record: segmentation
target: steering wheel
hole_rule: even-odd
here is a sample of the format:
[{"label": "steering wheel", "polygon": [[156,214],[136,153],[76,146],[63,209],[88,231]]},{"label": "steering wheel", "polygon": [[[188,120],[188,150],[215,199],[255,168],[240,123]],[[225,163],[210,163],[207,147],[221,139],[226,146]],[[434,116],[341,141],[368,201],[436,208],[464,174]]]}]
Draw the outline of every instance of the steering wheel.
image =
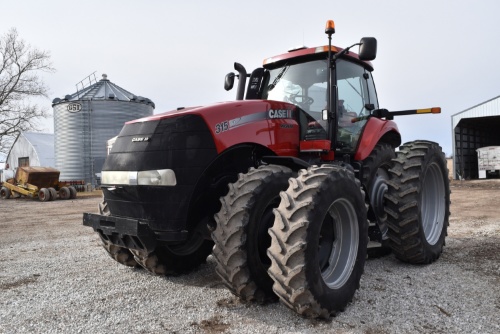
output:
[{"label": "steering wheel", "polygon": [[[295,104],[309,106],[314,103],[314,99],[308,96],[297,94],[291,94],[289,98],[290,101]],[[299,100],[299,101],[297,100],[298,98]]]}]

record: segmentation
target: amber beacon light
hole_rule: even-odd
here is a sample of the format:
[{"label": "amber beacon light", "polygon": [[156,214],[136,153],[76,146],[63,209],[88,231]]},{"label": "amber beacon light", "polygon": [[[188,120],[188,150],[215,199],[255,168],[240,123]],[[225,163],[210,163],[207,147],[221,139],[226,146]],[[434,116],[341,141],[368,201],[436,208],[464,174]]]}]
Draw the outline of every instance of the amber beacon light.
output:
[{"label": "amber beacon light", "polygon": [[335,33],[335,24],[333,20],[328,20],[326,23],[325,29],[325,33],[329,35],[331,35]]}]

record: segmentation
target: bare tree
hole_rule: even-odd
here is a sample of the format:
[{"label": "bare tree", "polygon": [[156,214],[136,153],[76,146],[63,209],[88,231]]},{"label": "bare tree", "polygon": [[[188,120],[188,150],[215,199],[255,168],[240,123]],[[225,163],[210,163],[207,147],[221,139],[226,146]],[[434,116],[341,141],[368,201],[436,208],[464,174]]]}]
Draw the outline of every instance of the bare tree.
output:
[{"label": "bare tree", "polygon": [[48,97],[48,87],[38,75],[40,71],[47,72],[53,72],[49,52],[36,49],[27,44],[19,37],[17,29],[13,28],[0,38],[0,153],[8,153],[14,139],[22,132],[32,130],[37,130],[38,125],[37,121],[41,118],[47,117],[47,109],[36,105],[30,100],[35,97]]}]

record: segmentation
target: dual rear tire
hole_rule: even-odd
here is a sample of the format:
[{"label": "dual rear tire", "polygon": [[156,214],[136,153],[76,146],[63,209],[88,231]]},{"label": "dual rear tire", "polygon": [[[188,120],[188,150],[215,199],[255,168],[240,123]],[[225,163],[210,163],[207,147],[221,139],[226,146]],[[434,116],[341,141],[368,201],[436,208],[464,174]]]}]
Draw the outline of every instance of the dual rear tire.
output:
[{"label": "dual rear tire", "polygon": [[[269,165],[250,170],[247,174],[240,174],[237,182],[229,186],[229,193],[221,199],[223,209],[216,215],[217,229],[211,234],[216,244],[213,254],[217,262],[217,272],[231,292],[245,301],[253,300],[263,302],[277,297],[287,306],[305,317],[326,318],[344,309],[351,300],[359,286],[367,253],[368,230],[367,217],[367,204],[372,206],[370,214],[384,229],[383,245],[390,248],[399,260],[410,263],[432,263],[442,254],[448,227],[450,196],[447,166],[441,147],[434,142],[417,141],[404,144],[397,153],[388,144],[379,144],[369,158],[361,177],[369,194],[367,198],[352,170],[332,165],[314,166],[300,172],[296,179],[286,167]],[[278,192],[280,196],[279,204],[274,211],[275,218],[271,222],[265,215],[266,210],[275,206]],[[271,241],[251,231],[268,228]],[[266,246],[271,265],[261,253]],[[289,185],[285,190],[281,190],[287,176]],[[252,243],[259,245],[261,251],[251,248]],[[271,294],[268,277],[273,281]],[[263,270],[267,266],[267,275]]]},{"label": "dual rear tire", "polygon": [[68,186],[70,187],[63,186],[59,191],[59,195],[60,199],[66,200],[69,199],[75,199],[77,195],[77,191],[76,190],[73,186]]},{"label": "dual rear tire", "polygon": [[275,283],[273,289],[283,303],[300,315],[311,318],[327,318],[346,307],[359,287],[360,278],[363,273],[367,247],[367,220],[364,193],[359,182],[351,171],[342,167],[325,165],[300,171],[298,177],[289,181],[290,185],[286,191],[281,193],[281,203],[275,211],[276,219],[270,231],[272,242],[268,252],[272,262],[269,272]]},{"label": "dual rear tire", "polygon": [[438,259],[444,247],[449,221],[450,192],[447,166],[445,158],[440,146],[434,142],[424,141],[413,141],[401,146],[394,161],[394,165],[389,171],[388,190],[385,196],[386,201],[385,210],[387,217],[389,244],[396,257],[403,262],[418,264],[426,264],[431,263]]},{"label": "dual rear tire", "polygon": [[[240,174],[237,182],[230,185],[228,194],[221,199],[223,209],[216,215],[217,227],[212,236],[215,242],[213,254],[217,262],[217,272],[231,292],[243,300],[263,302],[279,298],[283,303],[303,316],[327,318],[332,314],[343,309],[352,298],[359,285],[366,255],[367,227],[366,210],[363,193],[352,171],[342,167],[330,166],[313,167],[299,172],[299,176],[295,179],[291,170],[283,166],[267,165],[251,170],[246,174]],[[274,215],[269,214],[274,207]]]},{"label": "dual rear tire", "polygon": [[280,205],[280,192],[288,188],[288,180],[294,173],[287,167],[275,165],[265,165],[258,168],[251,168],[246,174],[239,174],[238,179],[235,183],[229,184],[229,190],[227,195],[221,198],[221,209],[215,216],[217,226],[211,235],[215,243],[213,255],[217,263],[216,270],[226,286],[230,291],[244,301],[255,301],[261,303],[278,299],[272,289],[273,281],[266,272],[271,263],[266,253],[272,241],[267,231],[274,223],[273,209]]}]

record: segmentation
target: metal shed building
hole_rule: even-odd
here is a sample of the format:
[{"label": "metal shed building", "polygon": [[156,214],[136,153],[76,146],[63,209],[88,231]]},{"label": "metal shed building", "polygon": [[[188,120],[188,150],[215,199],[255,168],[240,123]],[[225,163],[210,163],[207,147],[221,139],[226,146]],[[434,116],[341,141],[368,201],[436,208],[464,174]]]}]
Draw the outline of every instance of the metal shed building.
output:
[{"label": "metal shed building", "polygon": [[55,147],[55,167],[61,171],[60,179],[64,181],[78,181],[82,180],[97,186],[104,161],[107,155],[107,141],[118,134],[126,121],[140,118],[152,115],[155,105],[150,99],[135,95],[108,80],[104,73],[100,81],[88,78],[89,83],[87,87],[77,85],[77,93],[54,99],[52,104],[54,117]]},{"label": "metal shed building", "polygon": [[455,179],[478,179],[478,166],[477,149],[483,147],[500,145],[500,95],[494,98],[458,113],[451,116],[452,120],[452,130],[453,138],[452,142],[453,148],[453,175]]},{"label": "metal shed building", "polygon": [[16,139],[10,150],[6,160],[11,170],[12,170],[20,166],[32,166],[55,167],[54,140],[54,134],[40,133],[26,132],[20,134]]}]

